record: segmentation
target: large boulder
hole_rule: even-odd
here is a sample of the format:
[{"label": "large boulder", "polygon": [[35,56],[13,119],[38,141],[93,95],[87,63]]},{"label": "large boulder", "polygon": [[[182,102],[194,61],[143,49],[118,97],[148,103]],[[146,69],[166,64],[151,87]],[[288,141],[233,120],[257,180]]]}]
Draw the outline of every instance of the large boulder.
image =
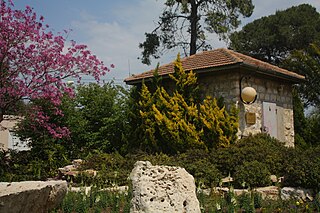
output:
[{"label": "large boulder", "polygon": [[43,213],[58,206],[63,199],[67,191],[67,181],[26,181],[22,182],[0,182],[0,212],[13,213],[19,212],[22,213],[30,213],[28,212],[37,213]]},{"label": "large boulder", "polygon": [[183,168],[166,166],[153,166],[149,161],[137,161],[130,175],[130,179],[132,180],[133,191],[132,206],[130,212],[133,213],[164,213],[166,212],[171,213],[175,212],[196,213],[200,213],[200,207],[196,195],[196,189],[193,177]]}]

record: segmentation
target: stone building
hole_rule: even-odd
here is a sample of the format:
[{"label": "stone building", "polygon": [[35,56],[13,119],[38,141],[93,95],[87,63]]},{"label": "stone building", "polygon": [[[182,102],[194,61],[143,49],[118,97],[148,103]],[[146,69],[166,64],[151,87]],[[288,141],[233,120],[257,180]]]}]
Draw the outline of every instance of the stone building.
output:
[{"label": "stone building", "polygon": [[26,144],[27,142],[22,141],[21,142],[19,138],[15,136],[13,131],[16,125],[20,120],[21,122],[22,117],[11,115],[4,115],[3,121],[1,121],[0,126],[0,149],[6,150],[11,149],[19,151],[27,150],[31,149]]},{"label": "stone building", "polygon": [[[292,93],[292,85],[303,81],[305,77],[270,64],[236,52],[225,48],[202,52],[182,59],[182,66],[186,71],[193,70],[197,75],[202,96],[222,97],[227,105],[235,104],[239,111],[240,122],[239,133],[239,137],[242,137],[263,132],[266,132],[281,141],[285,142],[286,146],[294,146],[294,131],[293,116]],[[174,64],[170,63],[159,67],[158,73],[162,77],[164,86],[170,89],[174,86],[168,75],[174,72]],[[138,85],[142,83],[142,79],[146,82],[153,77],[153,70],[129,77],[124,80],[128,85]],[[256,93],[255,99],[249,103],[243,100],[241,93],[244,92],[244,88],[254,89]]]}]

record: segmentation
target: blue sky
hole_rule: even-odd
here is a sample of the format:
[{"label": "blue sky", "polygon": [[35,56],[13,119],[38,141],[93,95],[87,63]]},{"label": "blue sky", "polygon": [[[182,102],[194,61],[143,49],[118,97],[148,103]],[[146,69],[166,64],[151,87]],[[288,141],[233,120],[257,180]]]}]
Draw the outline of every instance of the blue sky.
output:
[{"label": "blue sky", "polygon": [[[149,66],[143,65],[138,58],[140,55],[141,51],[138,47],[139,43],[144,41],[144,33],[149,32],[153,29],[163,8],[163,4],[166,0],[14,0],[15,8],[24,9],[26,5],[33,7],[37,14],[45,16],[45,21],[56,33],[65,29],[72,29],[69,39],[75,40],[79,43],[87,44],[90,50],[108,65],[112,63],[117,67],[105,76],[105,80],[114,79],[116,83],[121,83],[129,74],[134,74],[153,69],[157,63],[164,64],[174,60],[178,50],[169,53]],[[242,21],[242,23],[248,23],[255,19],[275,13],[278,10],[283,10],[292,6],[307,3],[315,7],[320,13],[320,0],[252,0],[255,6],[255,10],[251,17]],[[225,43],[220,41],[215,35],[210,36],[212,46],[215,48],[226,47]]]}]

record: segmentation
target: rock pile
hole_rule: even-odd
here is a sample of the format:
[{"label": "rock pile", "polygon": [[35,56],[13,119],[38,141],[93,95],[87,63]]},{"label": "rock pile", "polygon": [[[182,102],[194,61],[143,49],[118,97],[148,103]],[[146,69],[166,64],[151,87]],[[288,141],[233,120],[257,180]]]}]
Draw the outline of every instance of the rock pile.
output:
[{"label": "rock pile", "polygon": [[80,159],[75,159],[77,160],[73,160],[71,165],[68,165],[62,168],[59,168],[58,170],[59,172],[58,179],[67,180],[68,178],[72,179],[80,173],[86,174],[93,177],[97,175],[97,171],[93,170],[94,169],[89,169],[81,171],[79,171],[81,166],[84,162],[84,161]]}]

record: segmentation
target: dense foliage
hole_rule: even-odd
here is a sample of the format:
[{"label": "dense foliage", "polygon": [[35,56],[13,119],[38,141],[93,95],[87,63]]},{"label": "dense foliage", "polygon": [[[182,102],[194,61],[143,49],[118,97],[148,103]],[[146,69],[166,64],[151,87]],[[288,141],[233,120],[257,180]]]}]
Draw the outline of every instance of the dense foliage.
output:
[{"label": "dense foliage", "polygon": [[301,83],[298,88],[300,93],[301,93],[302,97],[306,104],[316,106],[320,106],[320,88],[319,84],[320,76],[320,36],[318,41],[309,45],[308,47],[302,50],[298,50],[293,52],[291,56],[287,59],[286,63],[286,67],[288,67],[298,72],[306,77],[306,82]]},{"label": "dense foliage", "polygon": [[[232,185],[242,188],[252,187],[266,186],[270,185],[269,175],[272,174],[278,177],[285,177],[280,186],[297,186],[319,190],[320,176],[320,151],[318,147],[305,150],[289,148],[284,147],[280,142],[264,134],[263,134],[242,139],[226,148],[213,149],[210,153],[202,149],[191,149],[183,153],[178,153],[173,155],[169,155],[161,153],[155,154],[149,154],[145,152],[138,151],[124,155],[117,153],[104,153],[96,151],[89,154],[84,158],[85,162],[81,169],[94,169],[98,171],[98,175],[94,177],[83,174],[78,176],[73,180],[75,184],[89,185],[93,184],[100,187],[129,184],[128,177],[136,161],[141,160],[148,160],[154,165],[164,165],[179,166],[185,168],[189,173],[195,177],[196,185],[202,188],[210,187],[219,185],[222,177],[230,176],[234,178]],[[11,151],[11,153],[1,152],[1,158],[0,175],[1,181],[42,180],[56,175],[56,168],[60,167],[69,163],[61,154],[66,150],[59,145],[60,149],[55,148],[49,149],[44,147],[43,156],[47,156],[47,158],[36,157],[38,153],[22,152],[17,153]]]},{"label": "dense foliage", "polygon": [[246,162],[257,161],[263,163],[266,168],[271,172],[269,173],[279,176],[285,175],[283,173],[284,159],[285,161],[284,154],[288,148],[284,147],[283,143],[265,134],[258,134],[260,135],[250,136],[240,140],[235,144],[227,148],[221,148],[216,150],[211,154],[211,158],[213,162],[222,173],[225,176],[229,175],[233,176],[239,166],[243,165]]},{"label": "dense foliage", "polygon": [[226,34],[238,27],[240,23],[239,16],[249,17],[252,13],[254,7],[251,0],[238,0],[234,1],[224,0],[219,0],[215,1],[209,0],[165,0],[165,7],[154,30],[150,33],[145,33],[146,39],[144,42],[139,44],[139,47],[143,49],[141,61],[146,64],[150,64],[150,57],[159,58],[164,51],[169,49],[182,48],[186,55],[192,55],[202,48],[204,50],[212,48],[207,39],[207,33],[216,33],[222,38],[226,38]]},{"label": "dense foliage", "polygon": [[[60,123],[70,129],[70,137],[62,139],[53,138],[45,131],[41,125],[35,127],[30,125],[33,121],[28,115],[20,124],[17,133],[22,139],[29,139],[30,145],[34,151],[37,149],[43,149],[47,144],[54,147],[55,143],[63,146],[66,150],[68,159],[77,158],[87,155],[91,150],[97,150],[101,152],[106,152],[121,151],[126,144],[126,139],[125,134],[128,128],[128,124],[126,119],[127,115],[127,91],[123,88],[112,83],[108,83],[101,86],[94,84],[84,85],[77,87],[75,97],[71,98],[67,96],[64,97],[62,103],[59,108],[64,114],[64,116],[58,116],[52,115],[50,118],[52,123]],[[35,105],[43,107],[45,109],[50,109],[50,103],[44,100],[32,103]]]},{"label": "dense foliage", "polygon": [[129,128],[127,118],[127,91],[123,88],[110,83],[101,86],[96,84],[84,85],[78,87],[74,99],[66,96],[62,99],[62,103],[58,108],[64,113],[64,117],[56,115],[50,111],[51,104],[45,100],[39,100],[28,105],[28,109],[34,106],[40,106],[46,110],[50,117],[50,122],[68,127],[70,134],[68,138],[55,138],[50,135],[42,125],[30,125],[33,121],[31,117],[27,115],[19,125],[16,134],[23,140],[27,140],[31,150],[17,153],[13,151],[9,153],[3,153],[4,164],[3,173],[10,176],[10,172],[14,178],[1,176],[7,180],[36,179],[43,179],[49,177],[53,177],[57,175],[57,168],[62,167],[74,159],[87,157],[96,152],[104,152],[108,153],[116,151],[122,152],[126,152],[127,142],[127,138],[126,134]]},{"label": "dense foliage", "polygon": [[140,147],[151,152],[158,152],[171,153],[184,152],[189,149],[194,148],[200,148],[208,150],[217,147],[226,147],[235,142],[237,138],[238,124],[238,118],[235,108],[228,113],[225,107],[220,108],[217,103],[216,99],[208,97],[202,101],[196,99],[197,84],[197,80],[196,76],[192,71],[187,73],[183,69],[179,56],[175,63],[174,74],[170,75],[175,85],[174,91],[168,91],[161,85],[157,85],[154,92],[150,91],[147,85],[143,83],[140,94],[139,108],[142,121],[141,126],[142,135]]},{"label": "dense foliage", "polygon": [[308,111],[312,111],[305,119],[303,113],[301,104],[297,98],[294,99],[295,113],[295,127],[298,136],[301,136],[301,138],[297,138],[297,142],[299,142],[305,146],[315,145],[320,144],[320,138],[318,133],[320,120],[319,112],[320,104],[320,89],[319,85],[320,75],[320,39],[309,46],[309,47],[302,50],[293,51],[289,58],[285,62],[285,66],[293,70],[297,70],[298,72],[306,77],[306,81],[299,84],[296,87],[300,97],[305,106],[309,107]]},{"label": "dense foliage", "polygon": [[255,161],[245,162],[241,165],[237,167],[233,177],[234,177],[235,180],[234,185],[240,188],[241,186],[244,187],[248,186],[254,188],[254,187],[263,186],[267,186],[271,185],[271,181],[270,177],[271,173],[270,172],[264,163],[253,160]]},{"label": "dense foliage", "polygon": [[289,186],[298,186],[302,187],[309,188],[319,191],[320,189],[320,146],[311,148],[307,150],[302,150],[294,149],[296,150],[291,150],[285,155],[286,159],[284,170],[285,177],[284,181],[284,185]]},{"label": "dense foliage", "polygon": [[50,144],[53,146],[44,146],[43,149],[37,149],[32,152],[28,151],[23,151],[17,152],[12,150],[10,151],[0,151],[0,182],[11,182],[24,181],[45,180],[48,178],[56,176],[58,168],[68,164],[69,162],[64,154],[65,150],[61,145],[55,144]]},{"label": "dense foliage", "polygon": [[285,59],[292,50],[298,50],[307,48],[309,44],[320,38],[320,15],[315,8],[307,4],[302,4],[298,6],[294,6],[283,11],[277,11],[275,14],[260,18],[246,25],[238,32],[232,33],[230,37],[231,42],[230,47],[237,51],[274,64],[279,65]]}]

